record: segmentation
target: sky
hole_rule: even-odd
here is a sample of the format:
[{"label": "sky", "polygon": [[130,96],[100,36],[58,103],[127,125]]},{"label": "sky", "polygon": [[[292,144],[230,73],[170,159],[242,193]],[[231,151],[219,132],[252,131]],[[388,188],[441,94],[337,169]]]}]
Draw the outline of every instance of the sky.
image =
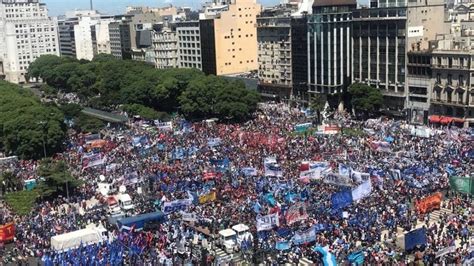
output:
[{"label": "sky", "polygon": [[[202,3],[207,2],[204,0],[93,0],[94,8],[95,9],[102,13],[109,14],[124,14],[127,6],[139,6],[162,7],[172,4],[175,6],[187,6],[196,9],[200,8]],[[65,11],[77,9],[89,9],[90,4],[90,0],[40,0],[41,2],[46,3],[50,16],[56,16],[65,14]],[[268,6],[276,4],[280,2],[279,0],[256,0],[264,6]]]}]

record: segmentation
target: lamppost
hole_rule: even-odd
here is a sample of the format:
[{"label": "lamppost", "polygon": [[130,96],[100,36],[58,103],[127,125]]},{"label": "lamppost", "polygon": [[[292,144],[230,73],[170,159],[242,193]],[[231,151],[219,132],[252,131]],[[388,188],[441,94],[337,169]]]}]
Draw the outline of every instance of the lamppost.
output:
[{"label": "lamppost", "polygon": [[46,130],[47,122],[42,120],[42,121],[37,122],[37,124],[42,125],[43,129],[43,134],[42,138],[43,142],[43,147],[44,157],[46,158],[47,156],[45,142],[45,137],[47,133]]}]

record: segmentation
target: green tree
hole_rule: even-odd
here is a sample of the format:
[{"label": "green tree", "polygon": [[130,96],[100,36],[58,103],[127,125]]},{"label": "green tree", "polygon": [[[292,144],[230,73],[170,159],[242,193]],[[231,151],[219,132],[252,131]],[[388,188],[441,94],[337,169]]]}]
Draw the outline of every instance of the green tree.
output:
[{"label": "green tree", "polygon": [[40,158],[44,156],[44,151],[48,156],[62,150],[65,137],[66,128],[64,122],[64,117],[61,111],[54,106],[43,105],[39,101],[31,92],[6,82],[0,82],[0,140],[2,149],[8,154],[18,155],[22,158]]},{"label": "green tree", "polygon": [[68,103],[60,106],[60,109],[63,113],[66,119],[72,119],[78,116],[83,108],[78,104],[72,103]]},{"label": "green tree", "polygon": [[81,132],[90,133],[97,133],[102,129],[105,127],[105,123],[103,121],[85,114],[81,113],[74,120],[74,128],[79,131]]},{"label": "green tree", "polygon": [[79,180],[78,180],[71,175],[68,169],[66,162],[62,161],[54,161],[48,158],[41,161],[38,170],[38,175],[44,180],[39,183],[37,190],[40,196],[45,197],[49,197],[58,194],[66,195],[68,191],[70,192],[81,185],[83,183]]},{"label": "green tree", "polygon": [[370,114],[374,114],[379,111],[383,104],[383,96],[379,90],[368,85],[360,83],[355,83],[349,86],[348,92],[349,92],[351,96],[351,102],[352,106],[357,113],[362,113],[366,119]]},{"label": "green tree", "polygon": [[123,106],[123,110],[132,115],[138,115],[143,118],[149,120],[154,120],[159,119],[162,115],[154,109],[152,108],[147,107],[143,105],[137,104],[128,104]]}]

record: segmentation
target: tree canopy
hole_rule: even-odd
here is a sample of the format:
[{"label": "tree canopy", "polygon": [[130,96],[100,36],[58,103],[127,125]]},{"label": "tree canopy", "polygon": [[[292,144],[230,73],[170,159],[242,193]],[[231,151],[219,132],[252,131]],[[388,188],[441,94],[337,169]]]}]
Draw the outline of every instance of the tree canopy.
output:
[{"label": "tree canopy", "polygon": [[64,122],[64,115],[59,109],[54,106],[47,106],[42,104],[31,92],[9,83],[0,80],[0,149],[8,155],[16,155],[22,158],[39,158],[44,156],[44,149],[48,155],[61,151],[66,134],[66,128]]},{"label": "tree canopy", "polygon": [[351,103],[356,112],[363,113],[366,117],[379,111],[383,104],[383,96],[379,90],[368,85],[360,83],[355,83],[350,85],[348,91],[351,96]]},{"label": "tree canopy", "polygon": [[246,89],[244,83],[229,81],[223,77],[208,76],[196,69],[176,69],[158,70],[145,63],[128,60],[118,60],[108,55],[99,55],[91,61],[79,61],[69,58],[61,58],[49,55],[40,57],[30,65],[29,72],[30,77],[42,78],[48,85],[57,89],[62,92],[75,92],[84,104],[98,109],[113,110],[124,104],[133,113],[140,113],[146,117],[157,117],[157,113],[152,112],[148,107],[155,111],[171,113],[179,111],[191,119],[197,119],[215,117],[238,120],[247,118],[255,108],[259,99],[258,94]]}]

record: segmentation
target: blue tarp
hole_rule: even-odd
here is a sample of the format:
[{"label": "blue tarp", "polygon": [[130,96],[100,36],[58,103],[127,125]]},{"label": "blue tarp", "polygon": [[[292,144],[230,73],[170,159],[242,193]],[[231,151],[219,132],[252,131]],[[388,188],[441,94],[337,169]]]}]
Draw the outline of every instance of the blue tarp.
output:
[{"label": "blue tarp", "polygon": [[124,218],[117,220],[117,225],[120,229],[124,226],[126,227],[130,227],[134,226],[135,230],[139,230],[144,228],[145,223],[150,222],[164,222],[166,219],[165,214],[160,211],[156,212],[155,212]]},{"label": "blue tarp", "polygon": [[411,231],[406,234],[405,235],[405,250],[411,250],[417,246],[418,245],[426,245],[427,241],[426,233],[426,229],[424,228],[420,228],[415,230]]}]

